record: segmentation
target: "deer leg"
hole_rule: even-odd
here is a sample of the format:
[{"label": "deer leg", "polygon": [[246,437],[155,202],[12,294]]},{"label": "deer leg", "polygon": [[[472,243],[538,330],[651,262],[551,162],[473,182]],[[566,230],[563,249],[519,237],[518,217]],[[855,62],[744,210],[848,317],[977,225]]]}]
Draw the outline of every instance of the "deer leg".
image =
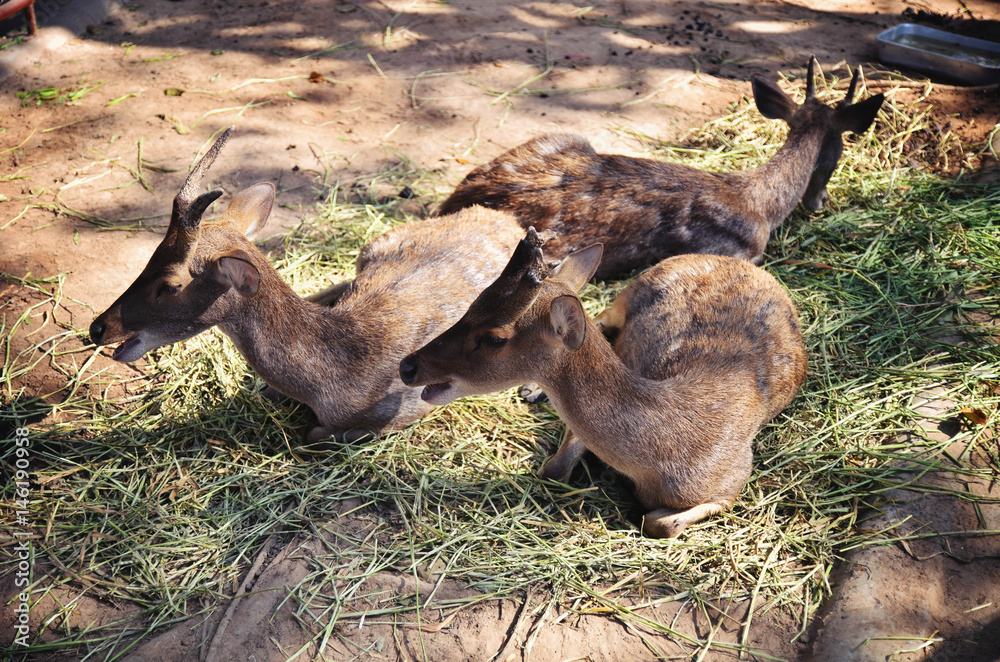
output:
[{"label": "deer leg", "polygon": [[540,478],[554,480],[563,483],[567,482],[573,469],[587,450],[583,442],[577,439],[572,431],[568,431],[565,438],[556,454],[544,465],[540,473]]},{"label": "deer leg", "polygon": [[519,390],[519,394],[527,403],[534,404],[540,402],[546,399],[547,396],[538,383],[531,382],[521,386]]},{"label": "deer leg", "polygon": [[260,392],[261,396],[275,404],[280,404],[293,399],[273,387],[269,385]]},{"label": "deer leg", "polygon": [[314,302],[324,306],[334,306],[350,287],[353,281],[348,280],[330,286],[320,291],[304,297],[308,301]]},{"label": "deer leg", "polygon": [[688,509],[680,511],[673,509],[657,509],[647,513],[644,517],[642,529],[646,536],[659,538],[670,538],[675,537],[679,534],[689,525],[715,514],[728,510],[732,502],[724,501],[701,504]]},{"label": "deer leg", "polygon": [[332,429],[321,426],[318,426],[310,430],[306,438],[307,445],[314,445],[324,441],[330,441],[332,437],[336,438],[336,431]]}]

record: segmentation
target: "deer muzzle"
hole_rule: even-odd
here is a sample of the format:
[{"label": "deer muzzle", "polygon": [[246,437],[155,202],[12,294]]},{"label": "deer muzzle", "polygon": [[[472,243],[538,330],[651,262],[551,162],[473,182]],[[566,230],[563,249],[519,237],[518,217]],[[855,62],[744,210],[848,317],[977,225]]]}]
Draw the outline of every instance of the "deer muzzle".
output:
[{"label": "deer muzzle", "polygon": [[420,371],[421,364],[418,353],[414,353],[406,357],[400,362],[399,371],[400,377],[404,384],[415,387],[424,386],[421,395],[421,399],[431,404],[442,405],[451,402],[457,395],[453,381],[449,379],[438,382],[432,382],[428,380],[427,370]]}]

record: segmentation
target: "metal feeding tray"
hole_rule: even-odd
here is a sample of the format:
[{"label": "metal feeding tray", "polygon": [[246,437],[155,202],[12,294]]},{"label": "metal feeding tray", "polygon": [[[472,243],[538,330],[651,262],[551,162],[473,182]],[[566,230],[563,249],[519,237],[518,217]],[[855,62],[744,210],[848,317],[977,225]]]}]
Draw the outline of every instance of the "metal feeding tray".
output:
[{"label": "metal feeding tray", "polygon": [[898,65],[970,85],[985,85],[1000,82],[1000,43],[967,37],[936,29],[913,24],[900,24],[879,34],[877,38],[879,59],[886,63]]}]

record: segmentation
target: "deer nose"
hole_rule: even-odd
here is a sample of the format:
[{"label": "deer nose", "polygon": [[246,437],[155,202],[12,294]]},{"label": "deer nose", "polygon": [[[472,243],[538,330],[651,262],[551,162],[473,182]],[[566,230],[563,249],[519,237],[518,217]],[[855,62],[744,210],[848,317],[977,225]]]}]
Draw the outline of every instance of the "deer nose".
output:
[{"label": "deer nose", "polygon": [[405,358],[400,362],[399,371],[400,377],[404,384],[411,385],[415,382],[418,370],[417,364],[415,359],[412,355]]},{"label": "deer nose", "polygon": [[106,330],[105,324],[98,318],[90,325],[89,334],[92,341],[95,345],[100,345]]}]

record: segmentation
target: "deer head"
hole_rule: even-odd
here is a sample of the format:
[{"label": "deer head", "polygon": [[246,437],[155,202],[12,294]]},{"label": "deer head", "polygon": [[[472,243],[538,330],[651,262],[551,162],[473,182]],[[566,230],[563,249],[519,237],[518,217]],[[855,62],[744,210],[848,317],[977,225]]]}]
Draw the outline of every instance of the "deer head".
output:
[{"label": "deer head", "polygon": [[224,193],[219,189],[198,195],[198,189],[208,170],[232,134],[231,127],[216,142],[190,173],[174,201],[170,223],[164,238],[137,279],[90,327],[90,337],[96,345],[119,343],[111,358],[124,362],[135,361],[153,348],[187,339],[225,320],[237,299],[256,296],[261,274],[254,261],[260,259],[250,243],[266,222],[274,200],[274,187],[270,183],[258,184],[238,193],[221,219],[203,228],[201,218],[209,205]]},{"label": "deer head", "polygon": [[796,129],[825,125],[826,130],[819,155],[816,161],[802,202],[810,211],[820,211],[827,200],[826,187],[843,151],[843,132],[863,133],[870,126],[884,100],[884,95],[880,93],[857,103],[853,102],[861,72],[860,66],[854,71],[846,97],[833,109],[819,101],[815,95],[815,71],[817,63],[814,55],[809,62],[807,76],[806,98],[803,104],[797,104],[774,83],[758,74],[752,75],[751,80],[755,102],[762,115],[770,119],[782,119],[790,126],[788,145],[794,145]]},{"label": "deer head", "polygon": [[499,278],[477,297],[466,313],[455,325],[422,348],[400,362],[400,378],[409,386],[426,385],[420,397],[433,405],[445,404],[459,397],[501,390],[533,378],[561,352],[574,352],[582,346],[586,332],[586,316],[575,294],[593,275],[600,261],[603,246],[596,244],[570,255],[553,271],[545,264],[541,248],[543,241],[531,226]]}]

